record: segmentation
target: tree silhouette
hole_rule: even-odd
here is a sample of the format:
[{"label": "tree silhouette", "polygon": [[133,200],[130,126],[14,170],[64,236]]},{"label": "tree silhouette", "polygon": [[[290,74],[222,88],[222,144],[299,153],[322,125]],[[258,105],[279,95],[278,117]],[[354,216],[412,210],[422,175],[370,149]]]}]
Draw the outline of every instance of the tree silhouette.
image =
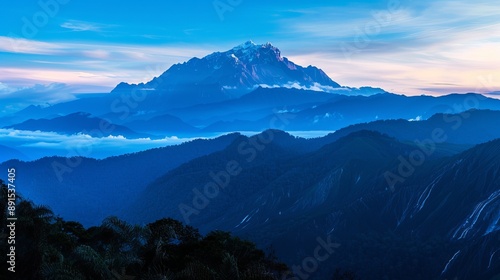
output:
[{"label": "tree silhouette", "polygon": [[[244,280],[276,280],[282,271],[288,270],[286,266],[273,257],[268,257],[252,243],[233,236],[228,232],[216,231],[202,236],[197,229],[170,218],[161,219],[144,226],[132,225],[116,217],[107,217],[100,226],[86,229],[78,222],[68,221],[56,216],[48,207],[35,205],[29,201],[19,198],[17,202],[16,215],[18,219],[16,225],[16,255],[17,259],[16,272],[14,276],[3,269],[0,273],[0,279],[94,280],[99,279],[108,280],[112,279],[123,280],[133,279],[158,280],[202,279],[213,280],[219,279]],[[7,222],[7,186],[0,180],[0,190],[2,215],[0,217],[3,223]],[[1,242],[0,247],[3,251],[7,250],[7,242]],[[7,236],[6,228],[1,228],[0,235]],[[6,255],[2,254],[2,262],[6,265]]]}]

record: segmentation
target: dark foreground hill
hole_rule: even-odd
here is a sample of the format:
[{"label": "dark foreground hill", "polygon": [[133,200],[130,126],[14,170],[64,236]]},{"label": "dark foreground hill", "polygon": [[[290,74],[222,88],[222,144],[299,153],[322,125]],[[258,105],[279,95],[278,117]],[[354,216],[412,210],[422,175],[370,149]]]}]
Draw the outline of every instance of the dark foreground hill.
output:
[{"label": "dark foreground hill", "polygon": [[[359,131],[312,152],[304,153],[276,143],[265,143],[256,136],[254,140],[245,138],[239,139],[222,151],[194,160],[171,171],[148,186],[125,217],[134,222],[153,220],[162,215],[167,215],[199,227],[204,231],[215,229],[227,230],[255,241],[262,246],[272,245],[287,264],[301,264],[307,254],[312,254],[319,238],[330,239],[341,245],[331,256],[312,273],[302,272],[316,279],[324,279],[337,264],[359,271],[364,279],[398,279],[404,275],[403,279],[452,279],[456,277],[467,279],[489,279],[500,272],[499,256],[495,254],[500,248],[494,241],[499,239],[500,185],[500,140],[485,143],[454,156],[446,156],[438,153],[426,154],[426,150],[414,144],[406,144],[375,132]],[[256,141],[262,148],[242,153],[251,141]]]},{"label": "dark foreground hill", "polygon": [[[274,256],[259,249],[251,242],[232,236],[229,232],[215,231],[203,236],[196,229],[169,218],[163,218],[143,226],[131,225],[115,217],[108,217],[98,226],[85,228],[78,222],[68,221],[56,216],[48,207],[36,205],[29,201],[18,197],[16,201],[16,221],[8,221],[6,215],[0,216],[0,222],[10,227],[1,227],[0,234],[2,238],[9,236],[9,242],[0,242],[0,250],[5,253],[0,256],[1,264],[0,278],[16,280],[47,280],[51,279],[72,280],[153,279],[206,279],[277,280],[286,275],[289,270],[285,264],[279,262]],[[8,198],[12,198],[10,188],[0,180],[0,208],[5,215],[9,206],[6,202]]]}]

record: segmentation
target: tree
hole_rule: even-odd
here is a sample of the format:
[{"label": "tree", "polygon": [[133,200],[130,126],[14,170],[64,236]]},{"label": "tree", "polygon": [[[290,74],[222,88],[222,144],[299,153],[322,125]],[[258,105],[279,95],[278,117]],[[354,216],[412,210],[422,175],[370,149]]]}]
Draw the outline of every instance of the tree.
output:
[{"label": "tree", "polygon": [[[215,231],[203,237],[197,229],[170,218],[161,219],[144,226],[132,225],[115,217],[106,218],[100,226],[86,229],[78,222],[68,221],[54,215],[50,208],[36,205],[19,197],[17,201],[16,215],[18,219],[16,223],[16,250],[17,263],[15,276],[19,279],[54,279],[63,280],[126,279],[169,280],[194,279],[269,280],[275,280],[287,267],[272,256],[267,256],[252,243],[233,236],[229,232]],[[0,181],[0,190],[2,214],[0,217],[5,224],[7,207],[6,203],[8,191],[4,183]],[[0,279],[14,279],[8,273],[6,268],[0,272]],[[3,251],[7,250],[7,242],[1,242],[0,247]],[[6,237],[6,229],[2,227],[0,234]],[[2,254],[2,261],[6,264],[6,255]]]}]

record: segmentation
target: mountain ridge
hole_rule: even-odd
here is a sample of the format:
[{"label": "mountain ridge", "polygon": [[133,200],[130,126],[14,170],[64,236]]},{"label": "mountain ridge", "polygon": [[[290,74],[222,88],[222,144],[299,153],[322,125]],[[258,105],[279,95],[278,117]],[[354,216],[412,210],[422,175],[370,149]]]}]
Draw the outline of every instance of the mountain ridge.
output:
[{"label": "mountain ridge", "polygon": [[269,43],[258,45],[250,41],[223,52],[215,52],[202,58],[195,57],[183,63],[174,64],[161,75],[144,84],[133,85],[126,83],[121,83],[111,92],[134,89],[143,89],[172,92],[186,88],[211,87],[214,89],[219,86],[221,93],[236,93],[236,96],[249,92],[260,85],[277,86],[296,83],[305,87],[317,86],[317,85],[334,88],[340,88],[339,84],[335,82],[322,70],[314,66],[303,67],[294,63],[287,58],[281,56],[281,50]]},{"label": "mountain ridge", "polygon": [[65,134],[69,135],[81,133],[86,133],[98,138],[112,136],[110,135],[116,136],[120,135],[131,138],[150,137],[150,135],[143,133],[138,133],[127,127],[112,123],[107,120],[93,116],[92,114],[84,112],[78,112],[56,117],[49,119],[44,118],[38,119],[30,119],[21,123],[7,126],[3,128],[21,130],[53,132]]},{"label": "mountain ridge", "polygon": [[[264,246],[273,245],[287,263],[300,262],[304,256],[289,246],[290,241],[306,251],[318,235],[331,235],[345,248],[333,257],[336,261],[346,260],[366,277],[376,275],[377,280],[385,275],[402,275],[401,267],[412,267],[410,262],[418,260],[421,274],[443,279],[464,273],[468,278],[481,275],[478,279],[485,279],[499,269],[498,264],[487,268],[483,261],[465,269],[453,261],[445,272],[444,269],[455,252],[466,247],[474,257],[483,259],[492,253],[480,251],[481,245],[474,247],[473,243],[489,243],[500,234],[494,213],[500,206],[500,197],[497,183],[500,170],[491,160],[500,158],[500,139],[481,144],[453,156],[427,158],[424,165],[416,167],[415,175],[409,177],[393,191],[389,189],[383,173],[399,165],[398,156],[407,156],[419,147],[414,144],[407,144],[377,132],[357,131],[311,153],[287,153],[273,145],[267,145],[264,152],[248,164],[241,160],[235,152],[238,145],[229,146],[224,150],[184,164],[148,186],[135,205],[143,205],[147,201],[154,210],[154,215],[165,215],[183,218],[206,231],[214,228],[231,231]],[[229,159],[241,162],[242,172],[230,179],[215,197],[204,198],[206,204],[196,212],[179,212],[180,205],[198,207],[190,202],[197,197],[201,202],[200,194],[192,191],[193,187],[203,192],[203,185],[211,181],[207,171],[219,170]],[[395,246],[412,246],[416,243],[425,245],[425,250],[413,249],[411,257],[406,257],[389,270],[369,261],[370,257],[355,253],[360,243],[372,254],[383,248],[378,254],[390,258]],[[134,211],[132,221],[145,218],[152,211]],[[452,233],[458,230],[458,236],[468,231],[467,238],[458,240]],[[480,188],[471,188],[475,180],[481,180]],[[423,279],[416,273],[411,279]],[[460,171],[462,166],[469,166],[467,171]],[[478,222],[470,223],[468,216]],[[464,159],[462,163],[456,163],[457,159]],[[348,258],[354,253],[358,258]],[[319,272],[315,279],[322,279]],[[170,204],[163,203],[168,198]]]}]

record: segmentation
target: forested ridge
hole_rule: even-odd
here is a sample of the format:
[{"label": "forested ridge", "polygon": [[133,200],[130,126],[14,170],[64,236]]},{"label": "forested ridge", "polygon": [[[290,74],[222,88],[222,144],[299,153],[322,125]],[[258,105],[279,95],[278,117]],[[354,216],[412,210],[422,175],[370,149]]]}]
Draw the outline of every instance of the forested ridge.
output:
[{"label": "forested ridge", "polygon": [[[164,218],[142,226],[130,224],[116,217],[107,217],[100,226],[85,228],[78,222],[65,220],[55,215],[49,207],[35,204],[19,195],[16,200],[16,213],[15,244],[5,242],[9,234],[7,227],[3,226],[0,233],[3,240],[0,244],[2,267],[0,279],[40,279],[77,280],[143,279],[154,280],[208,279],[254,280],[295,279],[289,268],[275,257],[272,249],[268,248],[267,253],[259,249],[251,242],[241,239],[223,231],[213,231],[203,236],[197,229],[170,218]],[[0,180],[1,192],[2,226],[7,224],[8,202],[8,187]],[[16,262],[14,272],[8,270],[8,250],[15,245]],[[337,271],[333,277],[337,279],[355,279],[353,273]]]}]

